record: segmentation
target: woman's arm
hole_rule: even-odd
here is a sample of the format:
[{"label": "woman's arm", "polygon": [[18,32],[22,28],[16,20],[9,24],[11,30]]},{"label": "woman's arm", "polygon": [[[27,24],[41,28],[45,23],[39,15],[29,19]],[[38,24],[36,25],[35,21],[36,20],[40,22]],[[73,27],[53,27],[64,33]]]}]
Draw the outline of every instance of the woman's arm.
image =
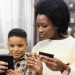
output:
[{"label": "woman's arm", "polygon": [[47,66],[49,68],[53,71],[61,71],[59,72],[63,73],[65,69],[67,71],[70,72],[70,70],[69,66],[64,63],[58,59],[56,58],[48,58],[50,57],[40,55],[40,58]]}]

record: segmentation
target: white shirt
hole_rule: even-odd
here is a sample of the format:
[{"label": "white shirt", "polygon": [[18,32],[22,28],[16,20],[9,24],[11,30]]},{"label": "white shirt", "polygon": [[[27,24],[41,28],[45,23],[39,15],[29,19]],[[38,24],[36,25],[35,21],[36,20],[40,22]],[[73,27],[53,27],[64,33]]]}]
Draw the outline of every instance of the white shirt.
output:
[{"label": "white shirt", "polygon": [[[34,52],[38,54],[39,52],[39,51],[48,53],[53,54],[54,54],[54,57],[57,58],[65,63],[65,64],[70,63],[69,67],[70,66],[73,70],[73,67],[75,70],[75,39],[70,36],[68,38],[60,40],[53,40],[47,39],[39,42],[33,47],[32,52]],[[51,71],[43,62],[43,75],[63,75],[58,71]],[[75,75],[75,73],[73,74]],[[72,75],[71,73],[70,75]],[[66,75],[67,75],[67,74],[66,73]]]}]

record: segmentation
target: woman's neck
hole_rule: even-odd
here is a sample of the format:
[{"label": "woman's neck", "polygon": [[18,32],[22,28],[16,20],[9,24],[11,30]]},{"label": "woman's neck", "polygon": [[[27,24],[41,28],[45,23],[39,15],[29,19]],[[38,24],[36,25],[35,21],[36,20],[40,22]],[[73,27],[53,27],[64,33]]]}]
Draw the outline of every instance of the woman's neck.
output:
[{"label": "woman's neck", "polygon": [[67,38],[67,37],[61,34],[57,34],[59,35],[56,35],[49,39],[55,40],[59,40]]}]

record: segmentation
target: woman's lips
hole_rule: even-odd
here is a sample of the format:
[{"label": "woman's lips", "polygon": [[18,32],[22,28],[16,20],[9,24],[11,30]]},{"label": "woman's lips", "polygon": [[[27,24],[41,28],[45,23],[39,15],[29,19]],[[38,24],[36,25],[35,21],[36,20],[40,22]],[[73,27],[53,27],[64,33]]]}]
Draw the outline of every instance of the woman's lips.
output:
[{"label": "woman's lips", "polygon": [[44,37],[46,35],[44,34],[40,34],[40,37]]}]

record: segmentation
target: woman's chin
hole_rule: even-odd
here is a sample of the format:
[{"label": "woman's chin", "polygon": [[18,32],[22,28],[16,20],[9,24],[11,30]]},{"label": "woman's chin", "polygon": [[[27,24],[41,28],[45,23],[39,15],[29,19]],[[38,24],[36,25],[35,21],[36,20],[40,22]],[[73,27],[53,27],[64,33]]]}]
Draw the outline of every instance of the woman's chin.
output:
[{"label": "woman's chin", "polygon": [[47,38],[43,37],[40,37],[41,40],[45,40]]}]

